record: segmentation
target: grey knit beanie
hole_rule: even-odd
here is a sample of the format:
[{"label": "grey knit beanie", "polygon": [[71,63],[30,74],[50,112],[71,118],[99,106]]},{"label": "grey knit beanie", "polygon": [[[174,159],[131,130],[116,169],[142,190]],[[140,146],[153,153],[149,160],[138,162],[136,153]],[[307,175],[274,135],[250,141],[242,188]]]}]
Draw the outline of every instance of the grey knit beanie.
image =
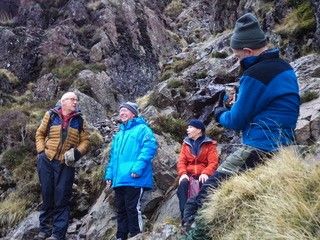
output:
[{"label": "grey knit beanie", "polygon": [[135,103],[131,102],[127,101],[129,102],[122,103],[119,108],[119,109],[124,108],[128,109],[130,111],[136,116],[138,116],[139,112],[138,109],[138,105]]},{"label": "grey knit beanie", "polygon": [[232,49],[241,49],[245,48],[258,49],[264,47],[267,43],[265,34],[262,30],[257,19],[253,14],[249,13],[247,13],[239,18],[236,22],[230,44]]}]

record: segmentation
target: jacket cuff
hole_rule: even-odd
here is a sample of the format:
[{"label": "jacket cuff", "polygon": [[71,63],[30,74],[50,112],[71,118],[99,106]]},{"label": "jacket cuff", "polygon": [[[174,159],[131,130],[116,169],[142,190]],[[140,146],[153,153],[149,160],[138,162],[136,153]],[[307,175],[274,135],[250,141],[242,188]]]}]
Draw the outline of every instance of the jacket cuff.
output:
[{"label": "jacket cuff", "polygon": [[74,151],[74,155],[75,161],[77,161],[82,157],[81,152],[77,149],[75,147]]}]

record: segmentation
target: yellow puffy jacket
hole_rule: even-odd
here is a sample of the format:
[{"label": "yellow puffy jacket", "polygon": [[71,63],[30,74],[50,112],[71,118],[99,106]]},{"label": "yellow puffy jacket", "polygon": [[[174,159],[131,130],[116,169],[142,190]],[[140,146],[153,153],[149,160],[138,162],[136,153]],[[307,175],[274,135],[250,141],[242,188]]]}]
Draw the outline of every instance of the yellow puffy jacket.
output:
[{"label": "yellow puffy jacket", "polygon": [[45,113],[41,123],[36,132],[36,149],[38,153],[42,152],[44,151],[48,159],[52,160],[55,159],[64,162],[64,153],[70,149],[70,148],[74,148],[78,150],[82,156],[86,153],[89,147],[89,134],[87,130],[87,125],[83,120],[80,112],[78,112],[70,119],[68,128],[64,134],[62,129],[61,122],[63,121],[58,112],[58,109],[55,108]]}]

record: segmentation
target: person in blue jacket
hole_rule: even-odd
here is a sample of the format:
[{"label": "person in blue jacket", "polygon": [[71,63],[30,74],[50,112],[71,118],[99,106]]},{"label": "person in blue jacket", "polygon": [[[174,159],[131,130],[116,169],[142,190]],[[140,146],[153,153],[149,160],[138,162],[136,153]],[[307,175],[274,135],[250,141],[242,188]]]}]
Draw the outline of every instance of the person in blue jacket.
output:
[{"label": "person in blue jacket", "polygon": [[202,205],[203,201],[207,195],[208,189],[218,187],[219,183],[234,174],[256,166],[258,164],[263,162],[265,158],[270,156],[282,146],[286,146],[294,143],[294,130],[298,119],[300,102],[298,82],[294,71],[290,65],[279,57],[279,49],[268,49],[265,34],[261,29],[257,19],[253,14],[247,13],[239,18],[236,22],[231,41],[231,47],[235,55],[240,61],[240,65],[243,71],[240,81],[237,99],[230,109],[223,106],[216,107],[213,112],[215,118],[223,127],[242,132],[242,141],[243,145],[224,160],[213,175],[204,183],[198,195],[186,203],[184,214],[184,222],[186,227],[190,226],[193,221],[197,211]]},{"label": "person in blue jacket", "polygon": [[114,137],[111,144],[111,149],[109,162],[106,168],[105,177],[108,189],[111,185],[115,192],[115,202],[117,210],[117,229],[116,238],[123,240],[128,238],[129,233],[131,238],[142,231],[142,218],[140,208],[140,200],[145,189],[151,189],[153,185],[152,176],[153,172],[152,167],[152,162],[157,150],[157,143],[152,131],[143,118],[138,115],[138,104],[131,102],[127,102],[120,105],[119,112],[119,117],[121,121],[120,129]]}]

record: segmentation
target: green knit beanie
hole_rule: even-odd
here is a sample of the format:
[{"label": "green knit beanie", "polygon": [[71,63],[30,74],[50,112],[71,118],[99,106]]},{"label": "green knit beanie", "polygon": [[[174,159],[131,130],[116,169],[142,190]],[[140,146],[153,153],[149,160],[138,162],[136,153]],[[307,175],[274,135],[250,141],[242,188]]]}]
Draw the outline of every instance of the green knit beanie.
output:
[{"label": "green knit beanie", "polygon": [[257,19],[253,14],[249,13],[247,13],[239,18],[236,22],[230,44],[232,49],[241,49],[245,48],[258,49],[263,47],[267,45],[266,37],[264,33],[261,29],[261,28]]}]

